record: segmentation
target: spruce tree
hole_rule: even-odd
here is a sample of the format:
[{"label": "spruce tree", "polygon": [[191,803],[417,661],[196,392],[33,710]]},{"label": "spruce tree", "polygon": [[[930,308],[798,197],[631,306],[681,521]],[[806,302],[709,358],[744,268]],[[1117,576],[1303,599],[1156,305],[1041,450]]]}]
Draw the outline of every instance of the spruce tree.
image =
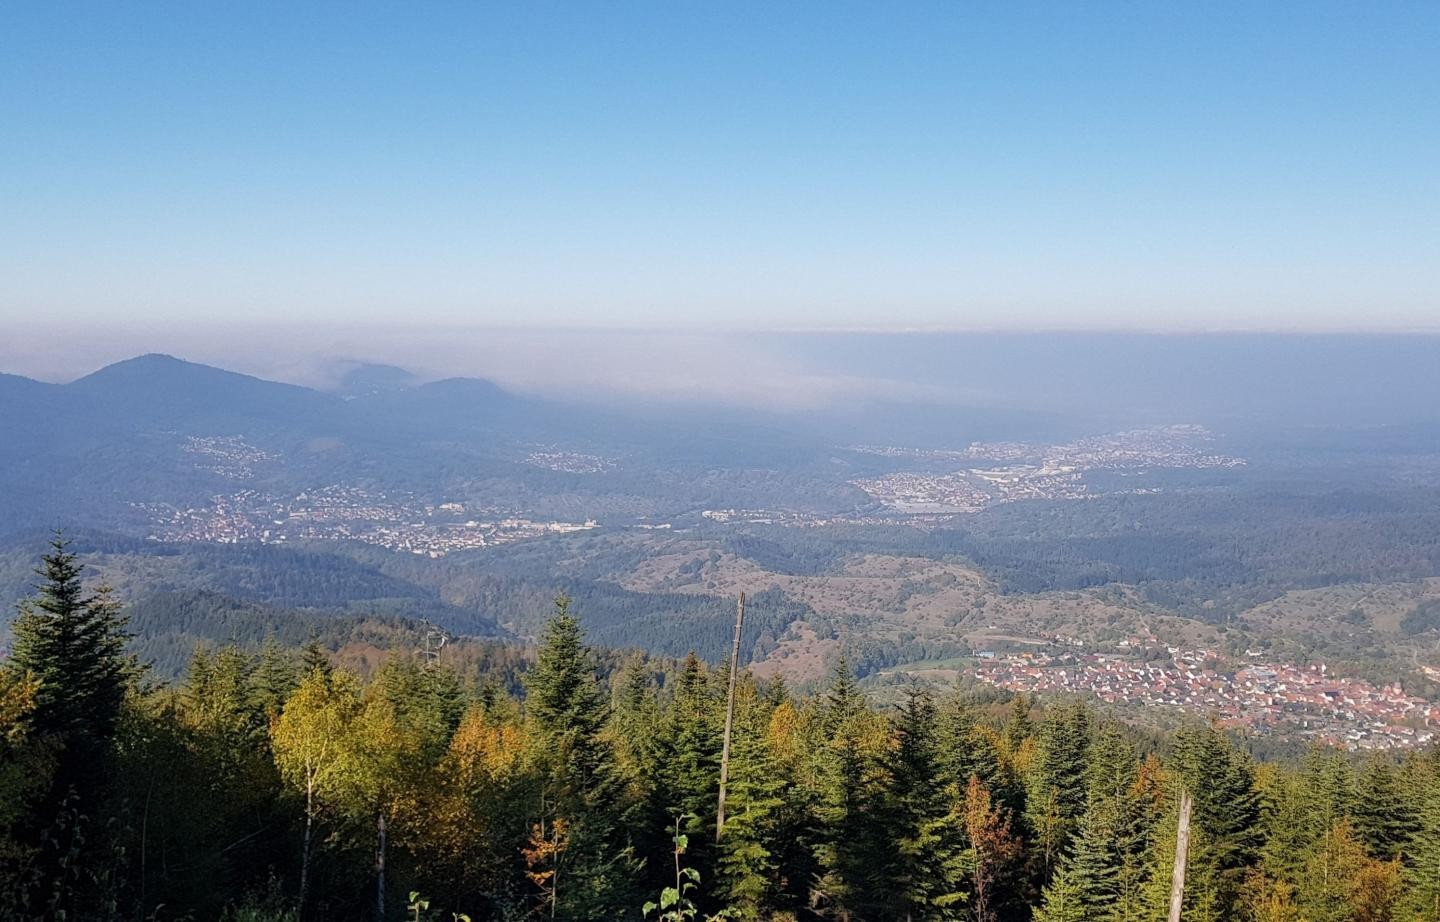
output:
[{"label": "spruce tree", "polygon": [[626,811],[624,788],[605,729],[608,715],[590,651],[586,647],[578,619],[569,612],[569,600],[562,596],[555,599],[555,613],[545,627],[535,668],[526,676],[527,708],[543,739],[548,767],[542,824],[562,820],[569,828],[563,879],[567,885],[554,901],[571,918],[606,918],[628,908],[636,881],[634,851],[621,821]]},{"label": "spruce tree", "polygon": [[1192,829],[1201,831],[1206,847],[1194,851],[1201,872],[1197,877],[1197,893],[1207,894],[1198,905],[1214,905],[1214,912],[1233,913],[1242,880],[1255,860],[1261,844],[1260,803],[1251,759],[1231,745],[1219,728],[1210,723],[1191,722],[1177,733],[1173,761],[1175,773],[1194,799]]},{"label": "spruce tree", "polygon": [[1030,830],[1039,848],[1037,855],[1041,880],[1046,881],[1068,846],[1086,804],[1086,760],[1090,734],[1089,712],[1081,702],[1052,705],[1047,709],[1039,730],[1036,757],[1027,780],[1026,817]]},{"label": "spruce tree", "polygon": [[84,569],[63,537],[56,536],[36,573],[41,577],[36,596],[19,604],[19,614],[13,624],[13,650],[9,667],[38,681],[33,710],[29,718],[35,733],[53,738],[61,747],[59,781],[78,784],[97,775],[96,758],[106,750],[114,735],[126,689],[137,668],[125,652],[129,636],[126,631],[127,621],[105,587],[91,593],[82,586]]},{"label": "spruce tree", "polygon": [[666,729],[663,774],[668,808],[678,811],[683,818],[681,830],[690,837],[690,860],[710,879],[714,877],[706,863],[711,854],[710,849],[718,790],[720,746],[720,703],[704,666],[692,651],[687,658],[677,683]]},{"label": "spruce tree", "polygon": [[321,645],[317,639],[312,637],[303,648],[300,667],[300,675],[302,679],[317,671],[327,675],[331,674],[333,667],[329,654]]},{"label": "spruce tree", "polygon": [[1416,920],[1423,922],[1440,922],[1440,778],[1431,770],[1424,775],[1416,792],[1419,801],[1417,829],[1407,847],[1403,878],[1406,888],[1406,907]]},{"label": "spruce tree", "polygon": [[1049,884],[1044,889],[1041,904],[1034,916],[1034,922],[1094,922],[1101,917],[1095,915],[1088,905],[1081,888],[1071,880],[1069,872],[1064,866],[1056,871]]},{"label": "spruce tree", "polygon": [[278,714],[285,700],[298,684],[300,676],[290,652],[280,647],[273,635],[268,635],[262,645],[255,671],[253,689],[257,705],[271,720]]},{"label": "spruce tree", "polygon": [[1012,701],[1010,715],[1005,727],[1003,738],[1006,747],[1011,757],[1018,753],[1025,740],[1033,735],[1033,726],[1030,716],[1032,704],[1029,698],[1023,693],[1016,693]]},{"label": "spruce tree", "polygon": [[971,776],[979,778],[1001,803],[1013,810],[1019,807],[1014,781],[1004,769],[992,740],[981,732],[974,716],[958,694],[952,694],[939,711],[936,731],[938,738],[937,766],[943,783],[951,786],[958,792],[963,792]]},{"label": "spruce tree", "polygon": [[735,919],[763,919],[777,897],[782,846],[781,838],[786,782],[767,740],[770,709],[766,700],[756,700],[754,687],[747,682],[738,701],[727,796],[727,816],[718,844],[717,891],[721,902]]},{"label": "spruce tree", "polygon": [[1355,832],[1372,858],[1389,861],[1399,856],[1418,828],[1419,818],[1416,805],[1403,789],[1399,773],[1393,761],[1386,755],[1377,753],[1367,760],[1357,779],[1353,812]]},{"label": "spruce tree", "polygon": [[948,792],[941,778],[937,745],[937,711],[930,694],[911,685],[893,725],[897,744],[891,763],[890,784],[885,809],[892,840],[888,854],[880,857],[894,863],[884,871],[890,890],[896,895],[892,908],[898,918],[917,919],[942,918],[941,900],[954,889],[946,875],[946,863],[962,848],[961,823],[948,821],[958,791],[953,787]]},{"label": "spruce tree", "polygon": [[882,801],[885,791],[883,766],[877,764],[867,740],[875,716],[866,709],[846,659],[843,655],[834,670],[831,686],[824,697],[818,717],[820,735],[816,752],[816,819],[821,827],[815,852],[821,871],[817,884],[820,898],[838,912],[863,919],[876,915],[870,909],[882,910],[890,895],[884,885],[884,871],[889,868],[889,844]]}]

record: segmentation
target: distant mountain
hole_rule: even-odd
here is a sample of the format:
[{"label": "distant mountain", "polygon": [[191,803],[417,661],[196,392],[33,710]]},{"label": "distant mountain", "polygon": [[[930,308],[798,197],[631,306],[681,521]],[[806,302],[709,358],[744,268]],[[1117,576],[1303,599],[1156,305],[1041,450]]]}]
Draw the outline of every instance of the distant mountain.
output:
[{"label": "distant mountain", "polygon": [[160,354],[149,354],[107,366],[66,386],[78,410],[98,412],[105,421],[129,427],[139,424],[162,425],[186,429],[192,435],[234,434],[237,428],[287,429],[298,425],[309,426],[325,422],[338,413],[338,399],[307,388],[269,381]]},{"label": "distant mountain", "polygon": [[334,392],[346,398],[354,398],[407,389],[417,386],[420,382],[420,378],[408,370],[391,365],[364,363],[357,363],[347,369],[338,382]]}]

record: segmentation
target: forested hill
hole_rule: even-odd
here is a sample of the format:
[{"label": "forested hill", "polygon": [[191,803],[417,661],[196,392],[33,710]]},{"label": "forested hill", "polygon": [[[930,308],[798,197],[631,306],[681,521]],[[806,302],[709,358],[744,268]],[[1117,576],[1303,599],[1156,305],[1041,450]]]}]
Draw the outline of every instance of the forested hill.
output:
[{"label": "forested hill", "polygon": [[1181,792],[1193,794],[1183,920],[1431,920],[1440,901],[1440,761],[1430,752],[1356,760],[1318,747],[1296,763],[1258,763],[1217,727],[1198,719],[1168,738],[1143,735],[1077,702],[1032,700],[962,686],[939,695],[912,686],[895,707],[868,704],[843,659],[814,696],[739,676],[723,823],[716,837],[726,673],[692,656],[683,663],[612,657],[591,649],[565,602],[547,620],[535,658],[446,648],[435,654],[328,652],[320,645],[209,648],[195,654],[178,684],[154,685],[129,657],[125,617],[104,595],[87,594],[79,561],[58,545],[46,559],[40,588],[16,624],[13,656],[0,667],[0,918],[17,919],[484,919],[1030,920],[1163,919],[1170,894]]}]

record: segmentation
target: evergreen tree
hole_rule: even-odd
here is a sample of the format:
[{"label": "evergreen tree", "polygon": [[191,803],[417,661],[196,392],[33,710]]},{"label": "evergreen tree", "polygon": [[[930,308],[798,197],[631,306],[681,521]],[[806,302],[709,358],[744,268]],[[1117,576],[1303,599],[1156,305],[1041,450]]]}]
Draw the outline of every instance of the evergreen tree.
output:
[{"label": "evergreen tree", "polygon": [[1036,912],[1034,918],[1035,922],[1093,922],[1099,918],[1089,906],[1081,889],[1071,879],[1067,869],[1063,866],[1056,871],[1049,884],[1044,889],[1041,906]]},{"label": "evergreen tree", "polygon": [[717,799],[721,741],[719,700],[704,666],[692,651],[686,659],[677,683],[666,728],[662,773],[665,790],[665,803],[682,817],[681,831],[689,837],[691,862],[707,872]]},{"label": "evergreen tree", "polygon": [[818,717],[819,743],[816,749],[816,816],[821,832],[816,845],[816,859],[822,871],[817,885],[819,898],[844,916],[861,918],[881,917],[888,897],[884,876],[890,865],[887,856],[889,844],[882,800],[885,788],[885,772],[875,752],[889,740],[888,730],[866,708],[843,655],[835,670]]},{"label": "evergreen tree", "polygon": [[1418,922],[1440,922],[1440,777],[1433,773],[1433,769],[1425,774],[1416,792],[1418,799],[1418,826],[1406,850],[1407,861],[1404,870],[1407,909]]},{"label": "evergreen tree", "polygon": [[898,744],[891,762],[890,786],[884,807],[892,840],[887,854],[876,858],[892,862],[884,871],[890,889],[896,896],[891,905],[898,918],[919,920],[949,917],[947,898],[957,887],[947,874],[947,866],[962,847],[961,825],[951,811],[956,789],[947,792],[940,775],[937,745],[937,710],[929,694],[913,686],[906,690],[906,699],[893,725]]},{"label": "evergreen tree", "polygon": [[608,715],[589,650],[585,646],[579,621],[569,612],[569,600],[562,596],[555,600],[555,613],[545,627],[535,668],[526,676],[527,708],[541,735],[548,765],[540,829],[563,822],[569,831],[565,850],[554,852],[555,873],[549,886],[565,886],[552,895],[552,903],[574,918],[603,918],[628,908],[635,881],[633,849],[620,822],[626,811],[623,780],[617,771],[613,751],[604,732]]},{"label": "evergreen tree", "polygon": [[952,694],[940,710],[937,725],[938,747],[937,762],[941,783],[952,787],[956,795],[963,793],[971,777],[978,777],[998,801],[1009,809],[1018,812],[1024,798],[1019,794],[1015,781],[1006,770],[991,738],[982,733],[974,716],[958,694]]},{"label": "evergreen tree", "polygon": [[266,637],[262,645],[255,673],[253,686],[256,702],[262,712],[272,719],[279,713],[284,702],[293,691],[302,673],[298,670],[290,653],[281,648],[272,633]]},{"label": "evergreen tree", "polygon": [[1403,789],[1399,773],[1393,761],[1385,755],[1377,753],[1367,760],[1357,780],[1353,811],[1355,832],[1371,857],[1384,860],[1397,858],[1420,825],[1416,804]]},{"label": "evergreen tree", "polygon": [[856,682],[846,654],[842,651],[832,672],[831,683],[825,695],[822,713],[822,727],[827,737],[834,739],[845,724],[865,709],[865,702]]},{"label": "evergreen tree", "polygon": [[328,675],[332,672],[333,668],[329,653],[323,648],[317,639],[312,637],[303,648],[300,666],[300,674],[302,678],[307,677],[317,671]]},{"label": "evergreen tree", "polygon": [[767,700],[757,700],[753,684],[746,682],[739,689],[728,785],[726,822],[720,836],[717,874],[718,896],[734,919],[763,919],[775,902],[779,888],[781,837],[786,782],[770,746],[767,737],[770,713]]},{"label": "evergreen tree", "polygon": [[1005,727],[1003,738],[1007,750],[1011,757],[1018,753],[1021,747],[1033,734],[1033,726],[1030,716],[1032,704],[1029,698],[1023,693],[1016,693],[1012,701],[1010,715]]},{"label": "evergreen tree", "polygon": [[90,593],[83,587],[83,567],[68,549],[68,542],[57,535],[37,572],[42,579],[35,597],[21,603],[12,628],[14,639],[9,667],[38,681],[33,710],[28,719],[36,733],[54,738],[60,746],[60,781],[75,784],[95,780],[98,760],[113,739],[126,689],[137,668],[125,654],[127,621],[105,587]]},{"label": "evergreen tree", "polygon": [[1036,757],[1027,780],[1026,809],[1027,824],[1039,848],[1036,856],[1042,881],[1046,881],[1067,848],[1086,803],[1086,759],[1090,736],[1090,715],[1084,705],[1078,702],[1052,705],[1047,709],[1039,730]]},{"label": "evergreen tree", "polygon": [[1177,778],[1194,799],[1192,828],[1200,831],[1206,847],[1194,850],[1197,873],[1197,894],[1206,895],[1199,905],[1212,906],[1222,915],[1234,912],[1242,882],[1257,855],[1261,844],[1260,807],[1253,766],[1248,757],[1234,748],[1214,724],[1194,722],[1177,732],[1173,760]]}]

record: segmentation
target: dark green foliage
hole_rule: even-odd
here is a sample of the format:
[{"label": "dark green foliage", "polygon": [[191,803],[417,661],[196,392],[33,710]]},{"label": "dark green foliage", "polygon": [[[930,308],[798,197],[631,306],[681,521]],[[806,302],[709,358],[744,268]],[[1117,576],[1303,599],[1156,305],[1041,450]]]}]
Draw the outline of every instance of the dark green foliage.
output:
[{"label": "dark green foliage", "polygon": [[[52,669],[52,698],[16,660],[0,671],[0,915],[7,919],[225,918],[245,905],[281,918],[297,904],[306,817],[316,821],[304,901],[310,918],[400,918],[408,891],[426,892],[433,906],[488,922],[534,914],[581,922],[639,919],[645,899],[676,885],[677,834],[683,838],[677,895],[665,911],[758,920],[1127,922],[1164,917],[1179,791],[1196,796],[1186,922],[1257,918],[1257,893],[1316,920],[1440,918],[1440,789],[1434,756],[1372,757],[1358,770],[1344,754],[1316,747],[1292,764],[1258,764],[1216,726],[1194,722],[1173,736],[1144,739],[1075,702],[1036,702],[954,694],[939,702],[912,686],[899,707],[880,712],[863,695],[845,656],[822,691],[796,698],[780,683],[739,677],[725,827],[717,842],[714,824],[724,685],[698,655],[677,663],[588,647],[580,621],[561,598],[537,651],[459,639],[438,658],[417,656],[418,630],[375,620],[310,644],[262,635],[243,642],[197,645],[174,686],[139,687],[131,680],[121,624],[102,600],[80,614],[102,619],[91,644],[30,643],[26,668],[47,662],[36,651],[69,649],[93,712],[67,710],[71,673]],[[108,734],[91,743],[104,758],[88,792],[51,791],[50,772],[82,720]],[[377,909],[379,816],[386,819],[387,909]],[[72,613],[91,596],[68,588],[41,597]],[[47,566],[60,587],[80,579],[63,559]],[[52,627],[30,621],[26,636],[47,638]],[[319,778],[311,810],[304,782]]]},{"label": "dark green foliage", "polygon": [[960,887],[952,870],[964,848],[963,829],[955,810],[961,787],[953,783],[947,784],[941,767],[940,738],[936,706],[928,693],[911,687],[898,713],[892,718],[897,744],[891,764],[889,786],[883,807],[889,822],[891,841],[887,854],[876,857],[891,862],[882,870],[888,880],[887,889],[895,895],[891,907],[898,917],[922,919],[951,918],[949,898]]},{"label": "dark green foliage", "polygon": [[14,625],[13,668],[32,675],[40,682],[32,722],[38,733],[56,737],[67,751],[65,763],[77,767],[84,758],[94,758],[97,747],[103,747],[113,734],[127,686],[135,668],[126,656],[126,619],[104,589],[88,592],[82,583],[83,568],[62,538],[56,537],[38,572],[41,580],[36,597],[23,603]]},{"label": "dark green foliage", "polygon": [[1434,599],[1429,599],[1418,604],[1403,616],[1400,622],[1401,631],[1408,635],[1415,635],[1440,629],[1440,600]]},{"label": "dark green foliage", "polygon": [[1419,829],[1419,806],[1411,792],[1406,790],[1398,768],[1390,757],[1377,754],[1366,761],[1357,779],[1352,813],[1355,831],[1371,856],[1383,860],[1390,860],[1401,854]]},{"label": "dark green foliage", "polygon": [[1086,762],[1090,741],[1090,712],[1078,702],[1058,704],[1048,709],[1038,731],[1035,759],[1027,780],[1026,807],[1027,824],[1038,847],[1036,857],[1040,864],[1041,876],[1045,881],[1067,848],[1086,805]]},{"label": "dark green foliage", "polygon": [[1172,765],[1178,780],[1194,797],[1193,825],[1198,831],[1204,848],[1196,848],[1195,860],[1218,905],[1226,909],[1233,907],[1247,869],[1255,860],[1262,841],[1260,821],[1260,798],[1255,786],[1254,767],[1247,756],[1235,748],[1217,727],[1208,723],[1190,723],[1177,734]]},{"label": "dark green foliage", "polygon": [[772,752],[767,737],[767,727],[773,708],[766,700],[756,700],[753,685],[741,690],[737,708],[727,792],[727,819],[717,846],[716,898],[739,919],[761,919],[780,899],[786,799],[786,781],[782,768]]}]

